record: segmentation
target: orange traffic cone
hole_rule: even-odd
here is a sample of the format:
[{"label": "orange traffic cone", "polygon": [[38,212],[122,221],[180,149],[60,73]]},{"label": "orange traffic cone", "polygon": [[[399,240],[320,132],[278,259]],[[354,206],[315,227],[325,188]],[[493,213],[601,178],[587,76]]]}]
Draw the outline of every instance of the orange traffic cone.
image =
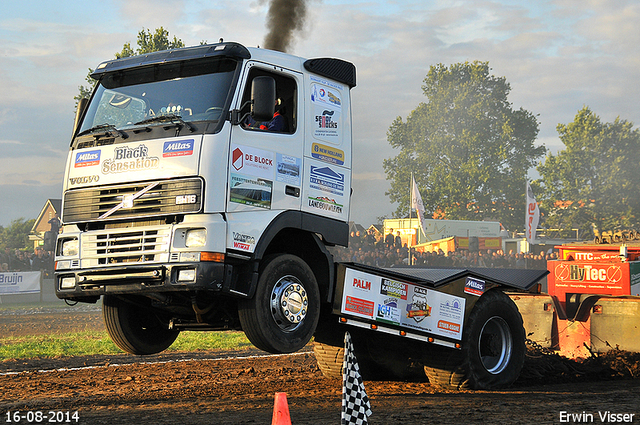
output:
[{"label": "orange traffic cone", "polygon": [[282,392],[276,392],[275,395],[274,407],[272,419],[272,425],[291,425],[291,421],[289,411],[286,395],[286,393]]}]

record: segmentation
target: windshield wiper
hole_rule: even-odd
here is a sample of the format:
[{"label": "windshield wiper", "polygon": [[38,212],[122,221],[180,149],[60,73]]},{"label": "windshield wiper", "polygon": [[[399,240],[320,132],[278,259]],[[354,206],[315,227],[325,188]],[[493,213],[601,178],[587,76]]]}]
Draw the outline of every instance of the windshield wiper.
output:
[{"label": "windshield wiper", "polygon": [[[146,119],[142,121],[136,123],[133,125],[143,125],[153,123],[168,123],[172,126],[185,126],[192,132],[196,131],[196,128],[191,124],[183,120],[181,116],[176,114],[168,114],[164,115],[160,115]],[[170,127],[169,126],[165,126],[165,129]]]},{"label": "windshield wiper", "polygon": [[[107,135],[112,136],[114,131],[118,136],[124,138],[122,139],[127,139],[129,136],[123,131],[118,129],[112,124],[102,124],[90,128],[79,133],[77,136],[80,136],[88,134],[93,134],[93,136],[97,138],[103,135]],[[102,134],[94,134],[100,132]]]}]

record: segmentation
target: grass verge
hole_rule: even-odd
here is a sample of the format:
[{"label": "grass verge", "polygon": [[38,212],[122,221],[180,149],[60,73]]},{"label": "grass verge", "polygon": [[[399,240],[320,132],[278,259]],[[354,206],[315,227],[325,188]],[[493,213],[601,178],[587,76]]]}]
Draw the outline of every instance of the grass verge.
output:
[{"label": "grass verge", "polygon": [[[6,360],[21,359],[67,357],[93,355],[101,355],[122,354],[121,350],[112,342],[106,331],[85,331],[56,335],[43,335],[0,338],[0,361]],[[176,341],[167,351],[231,350],[237,350],[248,349],[252,346],[243,333],[235,331],[228,331],[224,332],[182,332]]]}]

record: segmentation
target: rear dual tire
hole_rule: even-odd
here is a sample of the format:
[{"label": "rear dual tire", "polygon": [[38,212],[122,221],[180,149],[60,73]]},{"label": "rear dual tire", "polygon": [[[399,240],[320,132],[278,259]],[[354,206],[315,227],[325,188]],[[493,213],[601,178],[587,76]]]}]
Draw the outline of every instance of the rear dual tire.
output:
[{"label": "rear dual tire", "polygon": [[497,389],[510,386],[518,377],[523,366],[526,349],[525,344],[525,333],[521,316],[515,304],[508,296],[498,290],[493,290],[484,294],[477,302],[466,321],[461,351],[437,347],[432,348],[425,362],[425,372],[433,386],[451,389]]}]

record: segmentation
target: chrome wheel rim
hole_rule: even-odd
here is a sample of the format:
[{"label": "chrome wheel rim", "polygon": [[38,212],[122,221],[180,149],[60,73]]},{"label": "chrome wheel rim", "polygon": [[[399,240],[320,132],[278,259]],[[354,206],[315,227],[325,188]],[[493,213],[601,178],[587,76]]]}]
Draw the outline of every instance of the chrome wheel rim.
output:
[{"label": "chrome wheel rim", "polygon": [[289,275],[281,278],[276,283],[272,289],[270,299],[272,316],[275,322],[282,331],[291,332],[301,326],[307,314],[308,304],[308,295],[301,281],[294,276]]}]

